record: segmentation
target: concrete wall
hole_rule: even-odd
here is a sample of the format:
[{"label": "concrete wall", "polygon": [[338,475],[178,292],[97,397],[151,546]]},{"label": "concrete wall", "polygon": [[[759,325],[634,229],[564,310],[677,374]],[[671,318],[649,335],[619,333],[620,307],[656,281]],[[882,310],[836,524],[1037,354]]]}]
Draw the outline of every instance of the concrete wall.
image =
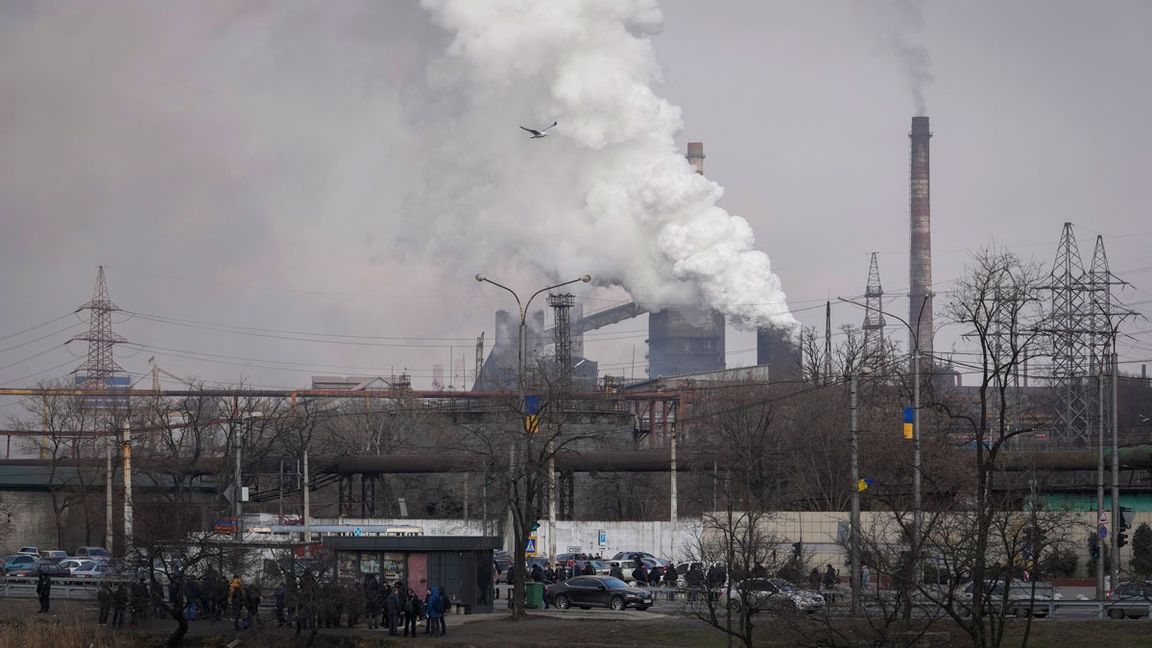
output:
[{"label": "concrete wall", "polygon": [[[556,553],[567,553],[571,547],[579,547],[579,552],[609,556],[619,551],[645,551],[661,557],[683,560],[692,554],[702,527],[701,519],[681,520],[674,528],[670,522],[656,521],[630,522],[581,521],[558,521],[556,532]],[[845,553],[837,542],[842,529],[848,528],[850,516],[848,512],[777,512],[768,521],[769,532],[780,540],[781,552],[790,552],[792,543],[802,540],[808,565],[831,565],[847,574]],[[364,520],[345,518],[341,520],[317,520],[315,524],[377,524],[421,527],[426,535],[484,535],[479,521],[406,519],[400,520]],[[1095,513],[1069,512],[1069,523],[1065,526],[1068,542],[1079,555],[1078,574],[1085,577],[1089,555],[1087,536],[1095,526]],[[866,511],[861,514],[861,525],[866,531],[881,523],[890,514]],[[548,554],[547,522],[543,522],[537,533],[539,556]],[[1137,512],[1132,529],[1143,523],[1152,524],[1152,512]],[[1131,546],[1121,549],[1121,559],[1126,564],[1131,557]],[[604,545],[599,545],[598,536],[602,529],[606,536]],[[505,538],[505,547],[510,549],[509,534],[502,534]]]},{"label": "concrete wall", "polygon": [[[5,491],[0,494],[0,549],[7,555],[16,551],[20,546],[29,545],[36,546],[41,550],[57,548],[57,537],[50,496],[47,492],[21,491]],[[76,547],[63,548],[70,551]]]}]

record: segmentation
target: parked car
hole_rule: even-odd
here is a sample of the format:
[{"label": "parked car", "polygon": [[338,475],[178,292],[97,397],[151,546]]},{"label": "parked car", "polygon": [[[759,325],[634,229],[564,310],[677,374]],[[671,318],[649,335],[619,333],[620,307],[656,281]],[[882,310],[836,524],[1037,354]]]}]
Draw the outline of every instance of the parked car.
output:
[{"label": "parked car", "polygon": [[[1047,616],[1049,609],[1047,603],[1052,600],[1054,591],[1050,583],[1034,583],[1026,581],[1012,581],[1009,585],[1007,596],[1008,602],[1007,613],[1013,616],[1027,616],[1030,612],[1032,616],[1042,618]],[[986,605],[988,609],[998,609],[1004,597],[1004,582],[1000,580],[986,581],[985,585]],[[973,596],[972,590],[975,584],[971,582],[964,586],[961,599],[971,604]],[[1035,593],[1032,592],[1035,584]]]},{"label": "parked car", "polygon": [[74,555],[77,557],[86,557],[96,559],[107,559],[111,556],[106,548],[95,546],[83,546],[78,547]]},{"label": "parked car", "polygon": [[77,570],[90,568],[95,565],[96,561],[80,558],[65,558],[67,559],[60,560],[58,564],[61,568],[68,570],[70,574],[74,575]]},{"label": "parked car", "polygon": [[677,574],[676,583],[676,587],[684,590],[688,585],[686,575],[694,566],[698,567],[702,574],[706,574],[708,567],[706,563],[699,561],[688,561],[676,564],[674,568]]},{"label": "parked car", "polygon": [[23,546],[15,553],[39,557],[40,553],[37,547],[33,546]]},{"label": "parked car", "polygon": [[71,575],[75,578],[98,578],[114,576],[113,569],[109,563],[105,561],[85,561],[85,565],[80,568],[73,568]]},{"label": "parked car", "polygon": [[44,552],[39,556],[43,559],[58,560],[62,560],[69,557],[68,556],[67,552],[62,550],[49,550]]},{"label": "parked car", "polygon": [[16,554],[5,557],[3,565],[3,570],[5,575],[14,576],[29,576],[35,574],[38,561],[36,557],[26,554]]},{"label": "parked car", "polygon": [[720,588],[718,600],[729,609],[738,612],[743,608],[743,599],[746,599],[753,612],[768,610],[783,612],[796,612],[801,611],[811,613],[821,610],[826,603],[821,593],[798,589],[786,580],[779,578],[755,578],[733,583],[730,598],[728,587]]},{"label": "parked car", "polygon": [[55,577],[66,577],[71,575],[71,570],[60,566],[60,560],[41,559],[38,563],[35,570],[36,574],[44,574]]},{"label": "parked car", "polygon": [[498,573],[502,574],[506,572],[513,562],[513,559],[509,551],[503,550],[495,550],[493,553],[493,561]]},{"label": "parked car", "polygon": [[591,560],[574,560],[571,565],[573,575],[583,575],[586,565],[591,564],[596,575],[609,575],[611,568],[609,564],[603,561]]},{"label": "parked car", "polygon": [[611,560],[626,560],[647,559],[660,566],[665,567],[669,565],[669,561],[658,558],[650,553],[634,551],[627,551],[625,552],[619,552],[612,557]]},{"label": "parked car", "polygon": [[[626,558],[622,559],[614,559],[605,562],[610,571],[613,566],[619,566],[625,582],[635,582],[634,570],[637,568],[636,562],[637,558]],[[639,559],[646,569],[648,573],[649,583],[655,578],[658,582],[663,580],[663,575],[666,568],[654,559],[645,557]]]},{"label": "parked car", "polygon": [[567,609],[574,606],[584,609],[594,607],[606,607],[617,611],[632,607],[638,610],[647,610],[654,602],[650,591],[631,587],[623,581],[609,576],[578,576],[563,582],[548,586],[545,591],[546,600],[559,609]]},{"label": "parked car", "polygon": [[1108,608],[1108,616],[1113,619],[1134,618],[1140,618],[1149,614],[1149,605],[1152,601],[1152,582],[1127,582],[1121,583],[1106,595],[1106,599],[1110,604]]}]

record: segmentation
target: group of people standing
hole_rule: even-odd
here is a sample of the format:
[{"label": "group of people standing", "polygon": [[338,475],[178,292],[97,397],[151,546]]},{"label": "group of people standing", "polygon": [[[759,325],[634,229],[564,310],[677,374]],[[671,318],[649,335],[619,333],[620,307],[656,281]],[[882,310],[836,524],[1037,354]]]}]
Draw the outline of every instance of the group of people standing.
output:
[{"label": "group of people standing", "polygon": [[[445,614],[449,599],[441,587],[430,587],[423,600],[400,580],[391,585],[369,574],[361,583],[322,582],[306,569],[301,576],[290,575],[275,588],[272,595],[277,626],[294,626],[297,634],[306,629],[318,628],[355,627],[364,619],[370,629],[387,629],[393,635],[417,636],[421,619],[426,622],[423,634],[437,636],[446,634]],[[227,581],[218,572],[210,571],[203,578],[175,581],[168,586],[168,604],[172,610],[180,610],[187,620],[206,619],[220,621],[229,616],[236,631],[263,627],[259,614],[261,591],[259,585],[246,583],[238,575]],[[151,607],[155,617],[163,616],[163,589],[151,593],[144,580],[132,584],[103,582],[97,592],[99,625],[135,627],[147,617]],[[43,575],[36,585],[42,611],[47,611],[51,585],[51,578]]]},{"label": "group of people standing", "polygon": [[390,635],[397,636],[397,626],[403,628],[403,636],[417,636],[420,619],[426,620],[424,634],[438,636],[446,634],[446,625],[444,619],[444,613],[447,606],[447,598],[441,587],[432,587],[427,591],[424,600],[420,598],[413,588],[407,587],[403,581],[396,581],[392,586],[377,580],[375,575],[367,575],[361,588],[361,595],[367,609],[367,621],[370,629],[387,628]]},{"label": "group of people standing", "polygon": [[[128,585],[121,581],[114,586],[108,582],[102,582],[97,592],[98,614],[98,625],[108,625],[110,615],[112,627],[120,627],[126,624],[130,627],[135,627],[148,618],[151,605],[151,599],[148,586],[142,579]],[[153,616],[158,616],[154,609]]]}]

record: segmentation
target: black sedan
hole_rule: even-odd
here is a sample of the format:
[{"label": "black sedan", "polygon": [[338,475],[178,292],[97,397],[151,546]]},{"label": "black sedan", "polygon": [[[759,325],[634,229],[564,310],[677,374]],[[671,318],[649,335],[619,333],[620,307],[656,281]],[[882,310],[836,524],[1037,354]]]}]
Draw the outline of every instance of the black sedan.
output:
[{"label": "black sedan", "polygon": [[615,610],[623,610],[630,606],[638,610],[646,610],[653,604],[653,598],[650,591],[634,588],[623,581],[610,576],[580,576],[546,587],[545,597],[551,604],[560,609],[566,609],[575,606],[585,610],[594,606],[605,607]]}]

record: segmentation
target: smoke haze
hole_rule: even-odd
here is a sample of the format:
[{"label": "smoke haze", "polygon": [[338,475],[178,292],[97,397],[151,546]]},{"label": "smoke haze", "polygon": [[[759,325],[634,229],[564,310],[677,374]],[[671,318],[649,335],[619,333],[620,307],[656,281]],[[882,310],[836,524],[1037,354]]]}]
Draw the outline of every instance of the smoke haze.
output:
[{"label": "smoke haze", "polygon": [[922,116],[927,114],[927,104],[925,95],[926,87],[934,81],[931,57],[927,47],[918,42],[922,37],[924,25],[924,18],[921,5],[917,0],[902,0],[895,5],[897,9],[897,31],[893,37],[892,44],[895,55],[904,69],[912,96],[914,115]]}]

